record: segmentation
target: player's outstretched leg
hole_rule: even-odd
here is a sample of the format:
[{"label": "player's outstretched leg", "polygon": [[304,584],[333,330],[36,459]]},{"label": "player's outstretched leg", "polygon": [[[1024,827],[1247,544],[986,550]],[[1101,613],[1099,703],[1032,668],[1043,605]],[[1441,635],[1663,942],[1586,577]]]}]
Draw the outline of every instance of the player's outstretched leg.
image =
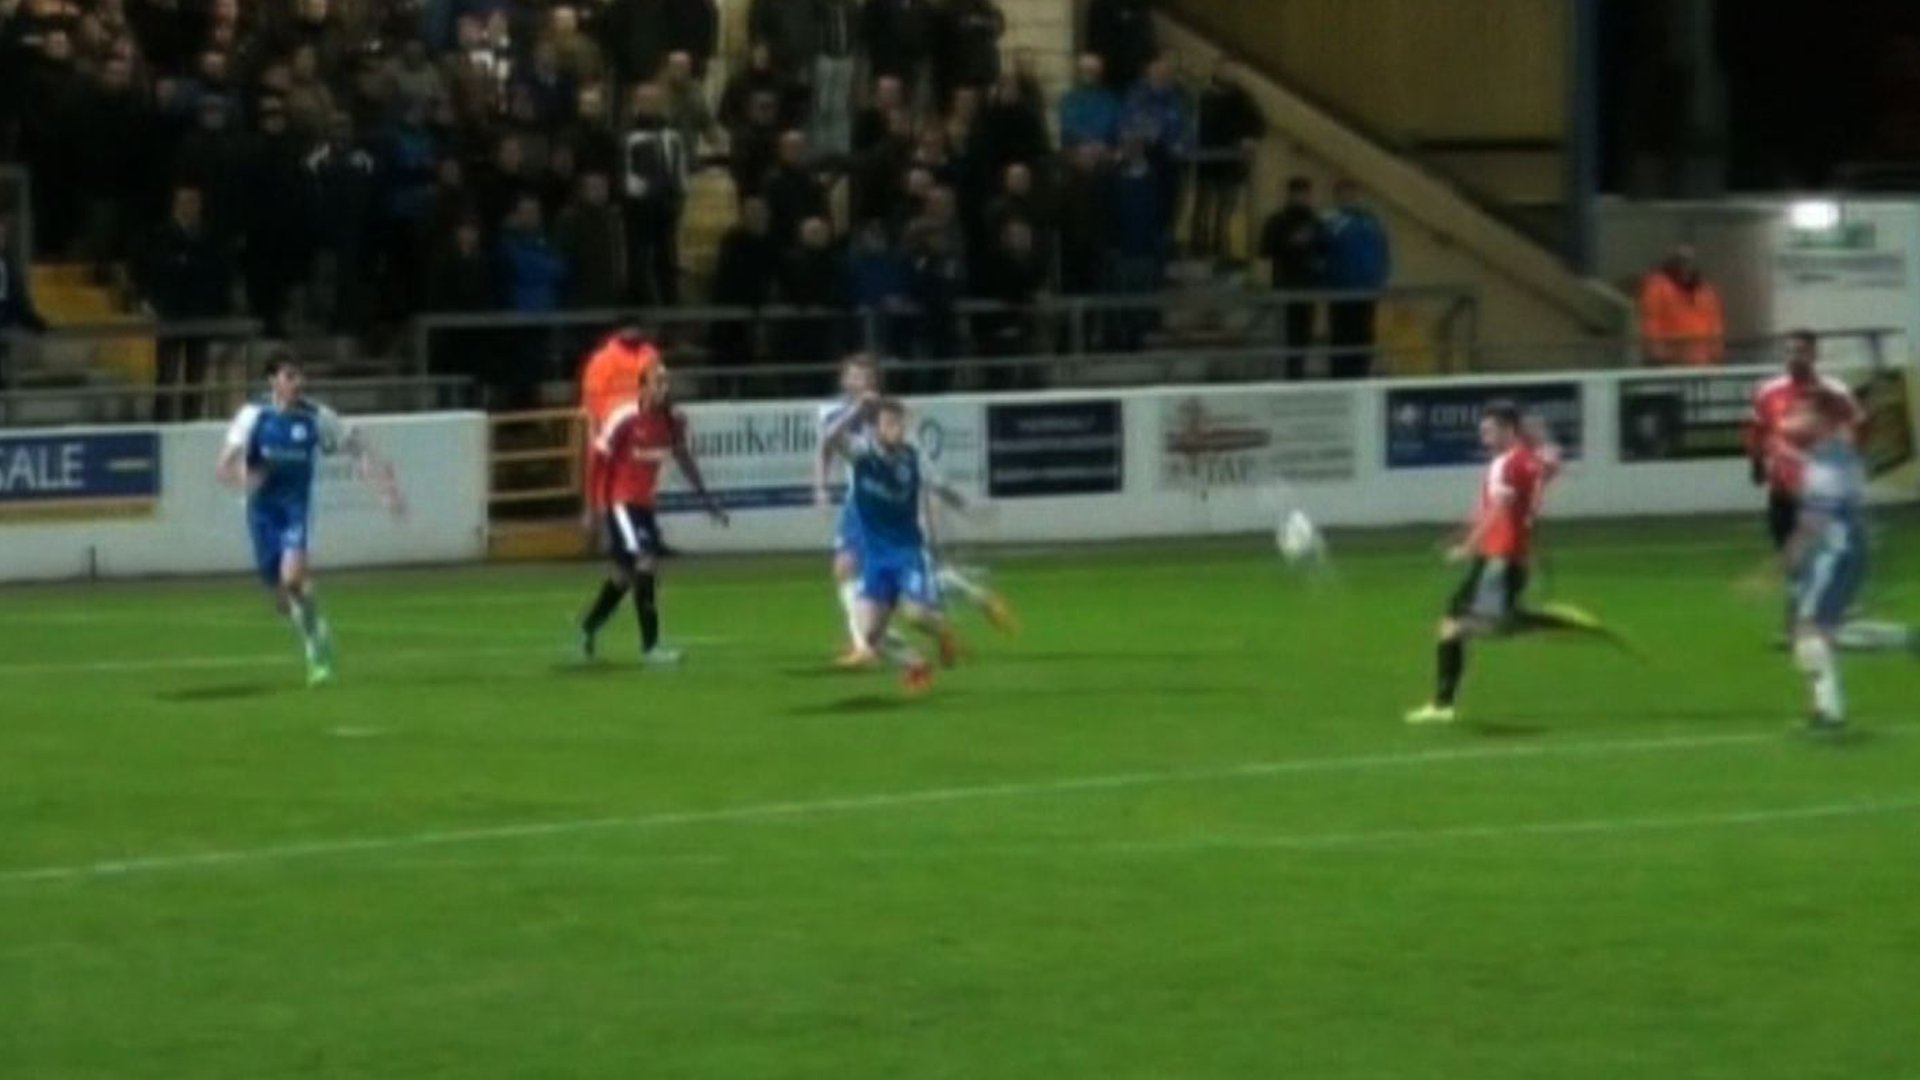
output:
[{"label": "player's outstretched leg", "polygon": [[942,564],[938,570],[937,577],[942,590],[956,592],[981,610],[991,625],[1006,634],[1016,634],[1019,628],[1018,618],[1004,598],[958,568]]},{"label": "player's outstretched leg", "polygon": [[1920,628],[1898,623],[1864,619],[1850,619],[1834,634],[1834,643],[1842,649],[1858,651],[1906,651],[1920,658]]},{"label": "player's outstretched leg", "polygon": [[934,643],[942,668],[951,669],[958,664],[962,651],[959,641],[945,617],[938,609],[915,604],[905,604],[902,609],[908,625]]},{"label": "player's outstretched leg", "polygon": [[597,635],[617,609],[629,590],[631,583],[623,576],[610,576],[601,585],[599,592],[580,622],[580,652],[583,660],[590,661],[597,656]]},{"label": "player's outstretched leg", "polygon": [[1436,648],[1436,688],[1432,699],[1425,705],[1410,712],[1405,719],[1409,724],[1451,724],[1457,717],[1455,702],[1466,670],[1466,643],[1472,632],[1470,624],[1458,619],[1448,618],[1441,621]]},{"label": "player's outstretched leg", "polygon": [[1610,644],[1626,652],[1639,655],[1638,651],[1628,639],[1585,610],[1568,604],[1549,604],[1537,609],[1523,609],[1515,611],[1507,621],[1505,632],[1515,635],[1539,633],[1567,633],[1587,636]]}]

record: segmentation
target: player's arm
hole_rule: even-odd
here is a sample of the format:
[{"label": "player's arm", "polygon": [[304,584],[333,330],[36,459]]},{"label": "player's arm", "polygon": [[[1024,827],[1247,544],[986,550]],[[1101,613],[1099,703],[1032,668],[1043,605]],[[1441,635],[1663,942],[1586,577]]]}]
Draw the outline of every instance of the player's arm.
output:
[{"label": "player's arm", "polygon": [[874,404],[878,399],[877,395],[869,393],[863,396],[853,407],[846,409],[822,432],[815,465],[816,498],[823,502],[834,457],[852,457],[851,435],[854,428],[871,413]]},{"label": "player's arm", "polygon": [[257,480],[246,467],[246,459],[253,429],[259,418],[259,406],[250,404],[241,408],[233,420],[216,460],[215,475],[218,482],[230,488],[250,490]]},{"label": "player's arm", "polygon": [[[1497,521],[1503,516],[1510,514],[1517,495],[1516,479],[1503,471],[1499,484],[1491,494],[1489,506],[1482,512],[1478,513],[1463,536],[1448,551],[1448,558],[1453,561],[1464,561],[1472,558],[1478,552]],[[1508,464],[1505,469],[1511,469],[1512,465]]]},{"label": "player's arm", "polygon": [[374,446],[362,430],[346,426],[339,416],[330,409],[320,408],[317,420],[323,450],[347,457],[353,466],[355,475],[375,491],[386,509],[395,516],[404,515],[406,506],[394,466]]},{"label": "player's arm", "polygon": [[704,502],[708,515],[718,524],[726,528],[730,523],[729,516],[708,489],[688,437],[688,429],[683,417],[677,411],[673,416],[673,442],[671,454],[676,464],[695,492]]},{"label": "player's arm", "polygon": [[1768,448],[1772,441],[1772,426],[1768,416],[1764,389],[1756,392],[1751,413],[1744,433],[1745,445],[1749,461],[1751,482],[1757,486],[1765,485],[1768,478]]}]

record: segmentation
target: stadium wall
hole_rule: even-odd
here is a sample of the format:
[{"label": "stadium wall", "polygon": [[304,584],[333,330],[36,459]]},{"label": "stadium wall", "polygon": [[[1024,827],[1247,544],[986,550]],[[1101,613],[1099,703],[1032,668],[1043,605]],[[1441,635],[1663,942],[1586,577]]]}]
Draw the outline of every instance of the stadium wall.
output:
[{"label": "stadium wall", "polygon": [[[916,405],[917,438],[949,482],[975,500],[977,509],[947,521],[949,537],[964,543],[1043,543],[1240,534],[1274,529],[1283,511],[1300,507],[1328,526],[1376,527],[1462,521],[1473,505],[1483,465],[1476,434],[1479,408],[1494,397],[1515,397],[1549,420],[1570,457],[1567,478],[1552,494],[1554,517],[1622,517],[1735,512],[1758,506],[1740,444],[1752,388],[1770,368],[1704,372],[1650,372],[1471,380],[1400,380],[1362,385],[1280,385],[940,398]],[[740,552],[823,550],[831,534],[830,513],[811,504],[816,407],[807,403],[692,405],[688,410],[707,480],[734,511],[731,529],[717,529],[698,514],[680,481],[670,480],[664,504],[675,541],[691,550]],[[1876,416],[1870,448],[1879,476],[1875,497],[1891,503],[1920,500],[1913,450],[1915,417],[1910,373],[1854,365],[1840,370],[1862,388]]]},{"label": "stadium wall", "polygon": [[[198,423],[173,427],[16,430],[0,434],[0,582],[238,572],[252,569],[241,497],[216,483],[212,471],[226,431],[225,423]],[[316,489],[313,526],[316,560],[329,567],[458,562],[480,559],[485,551],[488,479],[488,427],[481,413],[459,413],[355,420],[380,450],[395,462],[410,503],[407,517],[393,520],[343,459],[327,461]]]}]

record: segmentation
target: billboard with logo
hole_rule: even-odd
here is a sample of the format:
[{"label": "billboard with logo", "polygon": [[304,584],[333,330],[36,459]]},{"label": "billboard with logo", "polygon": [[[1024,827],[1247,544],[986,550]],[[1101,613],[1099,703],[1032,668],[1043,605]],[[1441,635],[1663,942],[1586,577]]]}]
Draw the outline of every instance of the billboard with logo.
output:
[{"label": "billboard with logo", "polygon": [[[815,501],[814,482],[820,435],[820,409],[816,403],[783,404],[697,404],[688,406],[689,438],[711,493],[730,511],[806,507]],[[944,481],[967,494],[980,494],[985,470],[984,406],[931,399],[910,404],[911,436]],[[665,512],[695,511],[702,507],[677,469],[666,471],[659,506]],[[834,469],[829,492],[836,501],[843,497],[840,469]]]},{"label": "billboard with logo", "polygon": [[1124,432],[1121,403],[1116,398],[991,405],[987,407],[989,494],[994,498],[1108,494],[1119,492],[1124,484]]},{"label": "billboard with logo", "polygon": [[1356,475],[1355,393],[1345,388],[1286,392],[1216,391],[1164,398],[1159,404],[1160,488],[1201,492],[1215,489],[1263,486],[1278,481],[1301,483],[1351,481]]},{"label": "billboard with logo", "polygon": [[1462,387],[1426,387],[1389,390],[1386,401],[1386,463],[1392,469],[1462,466],[1484,462],[1487,455],[1480,442],[1479,427],[1484,409],[1494,400],[1510,400],[1530,415],[1544,421],[1567,460],[1577,460],[1582,456],[1585,436],[1581,385],[1575,381]]},{"label": "billboard with logo", "polygon": [[152,431],[0,435],[0,517],[108,517],[151,514],[161,492],[162,473],[159,435]]},{"label": "billboard with logo", "polygon": [[[1766,376],[1730,374],[1685,377],[1655,376],[1626,379],[1620,383],[1620,461],[1637,464],[1692,460],[1735,459],[1747,456],[1746,437],[1755,388]],[[1848,378],[1868,419],[1862,433],[1862,450],[1877,478],[1915,459],[1909,380],[1905,372],[1890,370]]]}]

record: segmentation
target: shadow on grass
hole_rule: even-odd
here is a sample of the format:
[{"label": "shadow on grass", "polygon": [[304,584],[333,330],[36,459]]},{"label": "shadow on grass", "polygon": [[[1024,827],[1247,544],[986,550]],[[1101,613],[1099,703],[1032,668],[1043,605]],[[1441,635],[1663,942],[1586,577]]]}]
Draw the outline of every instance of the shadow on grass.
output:
[{"label": "shadow on grass", "polygon": [[189,687],[159,692],[155,696],[158,701],[189,704],[259,699],[283,694],[294,688],[290,683],[248,682]]},{"label": "shadow on grass", "polygon": [[1550,729],[1542,725],[1516,722],[1484,721],[1467,723],[1463,728],[1472,734],[1492,739],[1513,739],[1536,738],[1548,734]]},{"label": "shadow on grass", "polygon": [[789,710],[789,715],[803,717],[844,716],[885,714],[923,708],[953,695],[936,691],[930,698],[911,698],[902,693],[876,693],[856,695],[818,704],[801,706]]}]

